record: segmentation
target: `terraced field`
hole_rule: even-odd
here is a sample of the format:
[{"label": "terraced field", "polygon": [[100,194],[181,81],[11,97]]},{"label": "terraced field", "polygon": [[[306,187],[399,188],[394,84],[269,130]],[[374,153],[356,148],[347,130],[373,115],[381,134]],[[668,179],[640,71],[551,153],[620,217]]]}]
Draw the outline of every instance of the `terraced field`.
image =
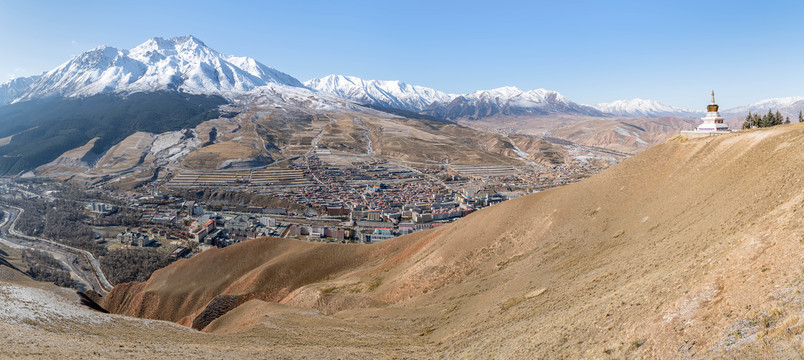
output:
[{"label": "terraced field", "polygon": [[469,165],[451,164],[450,167],[451,168],[463,176],[481,178],[515,176],[520,173],[516,166],[508,165]]},{"label": "terraced field", "polygon": [[218,185],[302,185],[308,182],[302,171],[289,169],[256,169],[254,170],[224,170],[202,171],[182,171],[167,183],[167,186],[172,187],[213,186]]}]

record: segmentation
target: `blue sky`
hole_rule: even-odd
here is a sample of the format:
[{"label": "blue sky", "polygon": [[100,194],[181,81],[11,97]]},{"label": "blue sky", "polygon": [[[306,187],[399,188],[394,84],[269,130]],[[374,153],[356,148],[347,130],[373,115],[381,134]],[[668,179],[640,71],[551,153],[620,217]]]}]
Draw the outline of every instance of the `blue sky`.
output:
[{"label": "blue sky", "polygon": [[39,73],[53,68],[84,51],[104,44],[127,50],[154,36],[169,37],[191,33],[222,53],[250,57],[303,80],[335,73],[370,79],[394,79],[456,93],[512,85],[524,89],[546,88],[556,90],[575,101],[588,104],[639,97],[695,109],[706,106],[709,91],[715,90],[722,107],[738,106],[766,98],[804,95],[802,63],[804,59],[804,6],[803,2],[693,1],[432,1],[152,1],[0,1],[0,79]]}]

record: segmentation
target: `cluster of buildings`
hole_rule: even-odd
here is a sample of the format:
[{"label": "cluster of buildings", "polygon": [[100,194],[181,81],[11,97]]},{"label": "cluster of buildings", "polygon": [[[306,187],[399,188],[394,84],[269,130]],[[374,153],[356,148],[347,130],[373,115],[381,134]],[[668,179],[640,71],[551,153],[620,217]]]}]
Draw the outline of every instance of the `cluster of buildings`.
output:
[{"label": "cluster of buildings", "polygon": [[[573,177],[589,173],[590,169],[557,166],[543,174],[522,174],[516,169],[505,172],[503,177],[486,176],[481,179],[471,176],[449,184],[442,181],[444,168],[411,169],[379,160],[372,160],[340,166],[321,161],[318,156],[311,156],[290,165],[292,170],[301,172],[309,181],[302,184],[277,186],[263,189],[264,194],[284,199],[305,209],[267,208],[242,204],[203,204],[187,201],[176,207],[151,211],[147,220],[154,224],[186,226],[186,237],[200,244],[221,246],[261,236],[281,236],[320,241],[351,241],[372,242],[429,228],[463,217],[476,210],[521,194],[509,190],[506,197],[490,189],[540,189],[574,181]],[[224,213],[241,213],[235,217],[203,217],[211,208]],[[469,167],[473,171],[485,170],[482,166]],[[498,168],[485,171],[493,175]],[[512,171],[517,174],[534,176],[513,176]],[[183,224],[192,218],[192,224]]]},{"label": "cluster of buildings", "polygon": [[405,202],[398,202],[384,203],[383,207],[373,209],[361,204],[353,206],[350,213],[350,220],[357,221],[365,220],[370,221],[385,221],[395,224],[407,221],[418,224],[436,221],[449,220],[465,216],[479,208],[489,206],[503,201],[507,198],[497,193],[485,192],[481,194],[475,193],[468,195],[464,192],[460,193],[451,192],[447,194],[431,194],[429,201]]},{"label": "cluster of buildings", "polygon": [[350,230],[340,227],[313,225],[294,224],[289,226],[287,236],[298,237],[296,238],[305,236],[309,239],[325,239],[329,238],[341,242],[350,238],[352,234]]},{"label": "cluster of buildings", "polygon": [[[133,206],[144,212],[139,221],[144,224],[150,223],[155,228],[161,228],[159,234],[176,244],[195,249],[205,249],[213,246],[224,247],[239,242],[263,236],[279,236],[276,218],[260,214],[263,208],[251,209],[244,207],[238,210],[251,210],[257,212],[253,214],[235,214],[215,212],[209,212],[207,204],[193,201],[185,201],[177,198],[172,201],[167,201],[156,203],[137,203]],[[121,244],[138,246],[149,246],[149,239],[147,234],[128,230],[116,236]],[[150,240],[159,241],[159,238],[155,237]],[[141,241],[147,245],[139,245]]]},{"label": "cluster of buildings", "polygon": [[458,193],[447,189],[433,181],[356,185],[343,182],[336,182],[313,187],[306,186],[293,193],[288,192],[282,197],[295,202],[307,202],[309,213],[297,214],[282,208],[265,208],[232,203],[225,207],[215,206],[220,212],[208,213],[211,204],[189,201],[140,204],[140,208],[147,211],[142,220],[153,224],[180,229],[179,237],[202,246],[224,247],[234,243],[263,236],[281,236],[314,241],[358,242],[374,242],[434,227],[467,215],[477,209],[503,201],[507,198],[494,192],[473,190]]},{"label": "cluster of buildings", "polygon": [[315,185],[302,186],[271,192],[272,195],[309,207],[319,209],[334,208],[347,208],[359,204],[374,208],[382,208],[392,203],[410,203],[427,201],[432,194],[446,191],[443,185],[427,177],[403,168],[398,168],[379,161],[370,161],[349,166],[330,166],[320,161],[318,157],[312,156],[302,163],[292,165],[303,170],[305,176],[313,180]]},{"label": "cluster of buildings", "polygon": [[152,237],[145,233],[133,231],[129,229],[125,232],[119,233],[117,236],[117,241],[122,244],[132,246],[147,247],[156,246],[160,244],[159,239],[157,236]]},{"label": "cluster of buildings", "polygon": [[229,219],[222,219],[223,227],[226,237],[236,242],[254,238],[261,236],[269,236],[276,235],[277,231],[277,223],[275,217],[261,216],[256,216],[241,214]]},{"label": "cluster of buildings", "polygon": [[316,156],[311,156],[306,158],[304,162],[291,164],[291,169],[301,170],[305,177],[313,179],[320,183],[325,183],[355,181],[389,181],[406,180],[418,178],[418,174],[407,169],[396,166],[380,160],[372,160],[356,163],[349,166],[336,166],[330,165],[322,161]]},{"label": "cluster of buildings", "polygon": [[[436,227],[465,216],[479,209],[508,199],[495,190],[506,187],[538,189],[540,185],[547,187],[558,182],[571,182],[573,176],[590,171],[572,167],[548,169],[549,175],[523,174],[520,168],[503,172],[505,176],[495,176],[500,169],[478,166],[461,169],[492,174],[481,178],[474,176],[443,181],[445,168],[414,169],[376,160],[340,166],[327,164],[314,155],[291,165],[292,170],[301,172],[309,181],[299,184],[264,187],[263,194],[283,199],[299,205],[292,210],[287,208],[270,208],[241,204],[219,203],[199,203],[160,195],[145,200],[138,206],[147,213],[142,220],[157,225],[179,229],[179,238],[187,241],[188,246],[194,248],[215,246],[220,247],[262,236],[277,236],[316,241],[355,242],[369,243]],[[240,191],[234,188],[224,191]],[[518,196],[511,190],[510,196]]]},{"label": "cluster of buildings", "polygon": [[401,182],[378,185],[367,185],[343,183],[330,183],[325,185],[307,186],[289,191],[272,194],[283,199],[312,208],[319,209],[323,213],[333,214],[344,210],[336,210],[350,208],[356,206],[364,206],[370,208],[383,208],[390,207],[394,204],[401,204],[431,201],[434,194],[448,191],[438,183],[424,180],[420,182]]},{"label": "cluster of buildings", "polygon": [[224,247],[239,242],[265,236],[277,236],[277,223],[275,218],[266,216],[260,216],[248,214],[226,215],[215,213],[203,214],[194,218],[189,216],[185,217],[183,221],[191,221],[186,233],[189,240],[197,244],[220,247]]}]

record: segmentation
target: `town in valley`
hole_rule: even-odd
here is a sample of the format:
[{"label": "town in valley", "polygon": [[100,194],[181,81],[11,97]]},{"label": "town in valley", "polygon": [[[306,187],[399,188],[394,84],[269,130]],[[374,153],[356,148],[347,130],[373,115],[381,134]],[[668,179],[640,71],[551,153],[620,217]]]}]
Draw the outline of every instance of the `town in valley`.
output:
[{"label": "town in valley", "polygon": [[317,148],[308,156],[301,156],[280,166],[268,166],[259,168],[198,171],[174,169],[163,179],[123,191],[101,182],[84,191],[72,184],[38,178],[5,180],[0,189],[0,197],[17,202],[49,202],[62,197],[62,189],[68,187],[82,196],[72,196],[73,211],[83,213],[88,224],[104,224],[103,218],[116,218],[121,211],[129,215],[110,226],[92,225],[96,244],[111,250],[135,247],[170,253],[172,258],[187,258],[213,247],[224,247],[247,240],[265,236],[290,238],[304,241],[350,243],[372,243],[403,235],[444,225],[482,208],[530,193],[575,182],[601,170],[599,163],[585,161],[549,166],[534,163],[511,165],[408,164],[366,156],[334,155],[327,148]]}]

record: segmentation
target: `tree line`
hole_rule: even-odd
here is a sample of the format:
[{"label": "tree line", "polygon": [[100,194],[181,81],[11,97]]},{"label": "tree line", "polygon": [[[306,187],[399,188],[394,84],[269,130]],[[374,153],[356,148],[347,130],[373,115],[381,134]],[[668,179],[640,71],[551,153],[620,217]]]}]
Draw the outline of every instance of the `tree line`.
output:
[{"label": "tree line", "polygon": [[104,256],[99,259],[101,268],[108,280],[115,285],[122,283],[136,281],[140,282],[145,281],[150,277],[153,272],[168,265],[173,261],[168,254],[148,249],[136,248],[128,248],[130,249],[111,250]]},{"label": "tree line", "polygon": [[72,279],[68,271],[64,270],[60,262],[47,253],[36,250],[26,250],[22,252],[21,257],[23,261],[28,267],[27,275],[38,281],[50,282],[62,287],[69,287],[78,289],[78,285],[76,281]]},{"label": "tree line", "polygon": [[29,236],[43,237],[56,242],[91,252],[96,256],[105,254],[105,248],[98,246],[94,240],[94,232],[85,222],[88,217],[84,212],[82,203],[58,199],[51,202],[39,200],[30,200],[14,199],[7,202],[24,210],[20,215],[15,225],[17,230]]},{"label": "tree line", "polygon": [[[777,110],[774,114],[770,109],[767,114],[762,116],[758,114],[753,114],[749,112],[742,126],[742,129],[757,128],[762,128],[791,123],[789,117],[783,117],[781,113]],[[799,116],[799,122],[802,122],[802,114],[800,111]]]}]

